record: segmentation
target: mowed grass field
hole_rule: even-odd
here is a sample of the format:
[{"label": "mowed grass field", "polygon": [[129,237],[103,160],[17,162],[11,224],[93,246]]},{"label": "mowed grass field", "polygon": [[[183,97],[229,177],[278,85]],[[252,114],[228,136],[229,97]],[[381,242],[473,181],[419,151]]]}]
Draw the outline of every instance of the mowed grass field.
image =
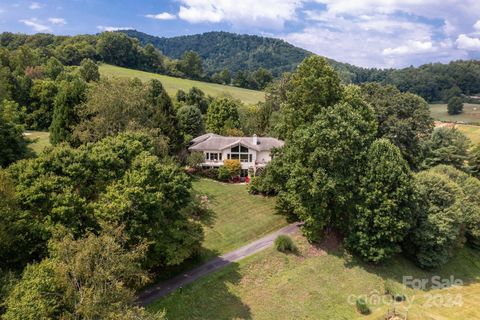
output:
[{"label": "mowed grass field", "polygon": [[458,124],[457,123],[456,128],[464,134],[471,140],[472,144],[479,144],[480,142],[480,125],[474,125]]},{"label": "mowed grass field", "polygon": [[[377,266],[368,265],[355,260],[341,248],[324,251],[307,243],[303,236],[299,235],[293,238],[299,250],[298,254],[282,254],[271,248],[205,277],[148,306],[148,310],[165,310],[169,319],[371,319],[383,319],[391,304],[387,298],[382,302],[385,290],[385,282],[388,278],[399,293],[404,293],[412,304],[407,319],[480,319],[480,308],[478,308],[478,299],[480,295],[480,252],[467,248],[458,251],[456,257],[441,269],[429,272],[420,269],[403,257],[398,257],[383,265]],[[435,274],[444,279],[453,275],[456,279],[460,279],[465,283],[461,287],[438,290],[419,290],[407,289],[402,286],[403,276],[411,276],[418,279],[431,279]],[[366,295],[373,313],[368,316],[363,316],[356,310],[355,303],[356,297]],[[455,300],[462,306],[447,306],[453,295],[460,294],[461,299]],[[442,306],[431,306],[430,295],[436,298],[435,303]],[[375,297],[379,298],[379,302],[375,304]],[[403,305],[398,310],[405,310]]]},{"label": "mowed grass field", "polygon": [[99,68],[101,75],[108,77],[131,78],[138,78],[143,81],[147,81],[151,79],[156,79],[160,80],[167,91],[173,97],[179,89],[187,91],[193,86],[197,87],[206,93],[215,97],[225,95],[242,101],[247,104],[255,104],[266,99],[265,98],[264,92],[229,86],[185,79],[167,76],[115,66],[106,64],[102,64]]},{"label": "mowed grass field", "polygon": [[271,197],[255,196],[248,193],[246,185],[232,184],[226,184],[211,180],[205,179],[198,179],[193,182],[193,188],[197,194],[207,195],[209,199],[209,206],[214,212],[215,216],[214,223],[210,226],[205,228],[205,239],[203,246],[206,250],[204,259],[210,258],[218,254],[226,253],[247,244],[288,224],[283,216],[275,214],[275,199]]},{"label": "mowed grass field", "polygon": [[464,108],[462,113],[458,115],[449,115],[447,112],[447,104],[431,104],[430,109],[432,117],[436,120],[448,122],[458,122],[458,121],[462,122],[471,123],[480,123],[480,104],[469,104],[464,104]]},{"label": "mowed grass field", "polygon": [[37,154],[38,154],[43,151],[44,148],[51,145],[49,139],[49,132],[33,131],[26,131],[24,134],[26,138],[30,139],[28,140],[34,141],[28,146]]}]

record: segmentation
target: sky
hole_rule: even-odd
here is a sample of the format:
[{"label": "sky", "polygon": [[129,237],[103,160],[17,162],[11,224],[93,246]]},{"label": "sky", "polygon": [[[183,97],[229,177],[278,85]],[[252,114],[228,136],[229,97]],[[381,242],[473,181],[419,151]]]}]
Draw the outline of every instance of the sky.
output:
[{"label": "sky", "polygon": [[446,62],[459,59],[480,59],[480,0],[184,0],[109,0],[38,0],[34,1],[0,0],[0,31],[20,32],[29,34],[43,32],[64,35],[87,34],[123,29],[134,29],[153,35],[166,37],[215,31],[224,31],[273,37],[283,39],[290,43],[326,57],[364,67],[397,68],[433,62]]}]

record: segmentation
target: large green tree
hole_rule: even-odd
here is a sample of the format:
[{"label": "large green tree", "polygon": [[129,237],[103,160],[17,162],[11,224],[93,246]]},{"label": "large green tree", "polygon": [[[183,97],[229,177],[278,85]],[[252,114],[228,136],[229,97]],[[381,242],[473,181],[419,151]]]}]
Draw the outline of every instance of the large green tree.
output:
[{"label": "large green tree", "polygon": [[290,138],[297,127],[310,124],[314,121],[316,115],[320,113],[324,108],[332,106],[341,100],[343,92],[338,75],[328,63],[326,59],[318,56],[312,56],[305,59],[288,79],[286,86],[285,100],[281,104],[281,118],[277,129],[281,137],[286,138]]},{"label": "large green tree", "polygon": [[424,146],[425,142],[430,136],[433,129],[433,120],[430,115],[429,107],[425,100],[420,97],[410,93],[402,93],[396,88],[392,86],[383,86],[379,84],[372,83],[361,86],[363,97],[374,109],[378,124],[377,138],[387,138],[401,150],[403,156],[414,169],[418,168],[424,156],[425,150]]},{"label": "large green tree", "polygon": [[456,96],[451,98],[448,100],[447,108],[448,114],[452,115],[456,115],[462,113],[463,111],[463,99],[460,97]]},{"label": "large green tree", "polygon": [[238,128],[240,127],[239,116],[238,112],[239,104],[238,102],[229,98],[216,98],[210,105],[207,112],[206,119],[206,127],[207,131],[215,133],[221,134],[229,129]]},{"label": "large green tree", "polygon": [[78,122],[78,118],[75,111],[75,107],[84,101],[85,97],[85,92],[87,87],[84,81],[76,77],[70,81],[66,80],[62,80],[58,85],[58,91],[55,97],[54,104],[53,118],[49,129],[50,133],[49,137],[52,144],[57,144],[61,142],[70,141],[73,128]]},{"label": "large green tree", "polygon": [[274,157],[267,171],[268,175],[272,175],[275,189],[279,191],[277,206],[281,212],[295,215],[305,222],[304,229],[307,238],[311,240],[318,240],[322,235],[323,229],[328,226],[336,226],[345,230],[349,223],[349,216],[353,211],[357,202],[358,189],[360,178],[365,168],[367,152],[376,135],[376,123],[374,117],[373,110],[360,99],[359,89],[349,88],[345,101],[341,102],[319,114],[310,126],[300,128],[295,131],[292,138],[286,142],[285,146]]},{"label": "large green tree", "polygon": [[414,222],[415,203],[413,183],[410,170],[399,149],[386,139],[375,140],[368,152],[367,163],[359,184],[360,201],[351,220],[350,228],[347,239],[348,247],[366,260],[377,263],[389,258],[401,251],[401,244]]},{"label": "large green tree", "polygon": [[88,142],[97,141],[107,136],[111,136],[129,130],[143,130],[147,131],[156,138],[159,149],[166,149],[172,151],[178,150],[182,144],[182,139],[172,102],[160,82],[153,81],[145,85],[137,79],[131,80],[111,80],[103,79],[89,89],[87,93],[86,102],[78,109],[79,123],[73,131],[73,138],[81,142]]},{"label": "large green tree", "polygon": [[467,162],[469,154],[468,152],[470,145],[470,140],[461,132],[457,129],[453,128],[442,127],[440,128],[436,128],[428,141],[426,141],[427,151],[427,155],[423,162],[423,167],[428,168],[441,164],[451,165],[459,169],[466,170]]},{"label": "large green tree", "polygon": [[177,111],[179,122],[180,127],[183,133],[193,138],[198,136],[204,133],[204,127],[203,118],[200,109],[195,106],[181,106]]},{"label": "large green tree", "polygon": [[[23,135],[23,127],[14,121],[17,115],[10,113],[7,105],[12,105],[7,101],[5,100],[0,103],[0,167],[5,167],[14,162],[20,159],[30,156],[32,153],[28,146],[29,142]],[[13,112],[16,113],[18,109],[14,107]]]},{"label": "large green tree", "polygon": [[416,175],[415,181],[418,200],[417,202],[418,206],[416,214],[417,221],[410,234],[406,238],[405,249],[413,259],[420,267],[428,269],[439,267],[447,262],[461,243],[463,239],[461,231],[463,227],[464,218],[462,208],[462,202],[464,197],[462,189],[446,175],[430,171],[422,171]]}]

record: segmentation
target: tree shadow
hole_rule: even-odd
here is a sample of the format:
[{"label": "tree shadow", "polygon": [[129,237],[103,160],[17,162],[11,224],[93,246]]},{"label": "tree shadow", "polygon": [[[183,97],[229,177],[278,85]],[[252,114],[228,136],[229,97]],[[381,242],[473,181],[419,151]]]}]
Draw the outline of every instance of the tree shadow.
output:
[{"label": "tree shadow", "polygon": [[[359,268],[376,275],[380,277],[385,281],[393,281],[398,286],[411,289],[419,289],[426,292],[439,288],[440,282],[443,289],[456,285],[466,286],[480,282],[480,252],[467,247],[461,249],[456,252],[446,264],[439,268],[427,270],[419,267],[411,260],[402,254],[398,254],[392,258],[383,263],[377,264],[368,263],[351,254],[342,246],[328,253],[343,259],[345,268]],[[420,281],[425,282],[418,287]],[[461,280],[459,282],[454,280]]]},{"label": "tree shadow", "polygon": [[243,303],[241,299],[231,291],[230,287],[237,284],[241,281],[242,277],[239,271],[239,267],[238,263],[228,261],[220,257],[216,257],[208,262],[160,283],[139,295],[139,302],[144,305],[147,305],[147,309],[155,311],[164,309],[169,319],[250,319],[252,318],[249,306]]}]

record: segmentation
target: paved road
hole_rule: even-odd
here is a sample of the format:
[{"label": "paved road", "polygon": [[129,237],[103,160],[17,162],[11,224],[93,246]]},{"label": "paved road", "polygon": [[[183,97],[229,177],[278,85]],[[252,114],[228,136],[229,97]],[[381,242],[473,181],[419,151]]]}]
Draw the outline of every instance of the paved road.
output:
[{"label": "paved road", "polygon": [[251,243],[233,251],[213,259],[189,271],[166,281],[157,284],[140,293],[136,301],[141,305],[146,305],[172,292],[177,289],[186,285],[202,277],[227,265],[254,254],[271,246],[278,235],[285,234],[294,234],[298,230],[300,223],[294,223]]}]

